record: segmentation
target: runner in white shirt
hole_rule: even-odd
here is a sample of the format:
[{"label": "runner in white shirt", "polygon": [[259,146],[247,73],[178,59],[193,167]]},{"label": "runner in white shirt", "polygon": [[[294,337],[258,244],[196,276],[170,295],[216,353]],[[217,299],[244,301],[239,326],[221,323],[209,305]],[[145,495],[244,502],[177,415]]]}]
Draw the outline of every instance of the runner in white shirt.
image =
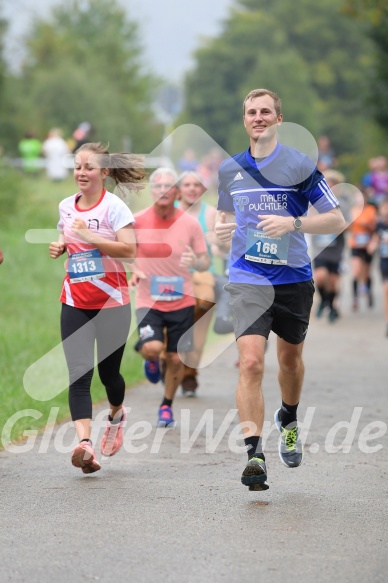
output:
[{"label": "runner in white shirt", "polygon": [[94,346],[97,342],[98,370],[101,381],[105,387],[110,405],[110,413],[106,430],[101,442],[101,452],[108,456],[116,454],[123,442],[123,428],[126,418],[126,412],[123,406],[125,383],[120,373],[120,367],[131,320],[130,301],[125,269],[121,261],[133,262],[137,250],[133,227],[134,217],[126,204],[114,194],[105,190],[105,180],[110,176],[116,184],[124,183],[138,189],[142,187],[139,183],[145,175],[140,158],[127,154],[109,154],[107,148],[98,142],[82,145],[75,153],[74,177],[80,191],[64,200],[59,205],[60,219],[58,225],[60,233],[59,240],[50,244],[49,253],[52,258],[58,258],[67,250],[66,274],[60,298],[62,303],[61,322],[61,333],[64,351],[69,371],[69,406],[79,441],[72,454],[72,464],[88,474],[100,469],[90,438],[90,423],[92,416],[92,404],[90,389],[94,366]]}]

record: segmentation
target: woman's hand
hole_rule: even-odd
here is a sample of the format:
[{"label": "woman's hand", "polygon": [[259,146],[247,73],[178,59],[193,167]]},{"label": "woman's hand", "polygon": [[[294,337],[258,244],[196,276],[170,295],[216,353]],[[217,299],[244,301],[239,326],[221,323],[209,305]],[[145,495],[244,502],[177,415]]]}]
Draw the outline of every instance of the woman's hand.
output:
[{"label": "woman's hand", "polygon": [[66,246],[64,242],[51,242],[49,246],[49,254],[51,258],[55,259],[62,255],[65,251]]}]

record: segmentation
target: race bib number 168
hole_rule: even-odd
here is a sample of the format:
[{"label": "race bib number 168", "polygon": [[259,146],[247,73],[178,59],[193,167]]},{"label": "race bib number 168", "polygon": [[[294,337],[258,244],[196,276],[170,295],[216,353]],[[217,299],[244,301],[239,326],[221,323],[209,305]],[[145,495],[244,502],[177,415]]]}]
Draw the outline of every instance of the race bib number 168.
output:
[{"label": "race bib number 168", "polygon": [[290,235],[288,233],[280,237],[270,237],[262,231],[253,229],[248,229],[246,246],[245,259],[253,262],[280,265],[287,265],[288,254]]}]

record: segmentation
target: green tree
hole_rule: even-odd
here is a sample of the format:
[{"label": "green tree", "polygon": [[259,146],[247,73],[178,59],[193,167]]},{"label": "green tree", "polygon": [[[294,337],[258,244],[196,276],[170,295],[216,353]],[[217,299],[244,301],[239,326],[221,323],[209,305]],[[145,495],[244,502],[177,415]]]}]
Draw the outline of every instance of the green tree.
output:
[{"label": "green tree", "polygon": [[387,137],[388,133],[388,3],[384,0],[345,0],[344,12],[365,23],[367,28],[367,33],[373,42],[375,53],[372,68],[371,82],[369,88],[368,102],[374,114],[376,120]]},{"label": "green tree", "polygon": [[344,0],[344,12],[354,16],[366,18],[371,22],[375,24],[379,23],[383,15],[388,13],[388,5],[386,0]]},{"label": "green tree", "polygon": [[42,136],[52,126],[61,126],[69,137],[81,121],[89,121],[95,129],[94,139],[109,141],[112,149],[122,149],[124,141],[129,137],[132,149],[140,152],[150,150],[158,144],[162,134],[162,128],[156,123],[152,111],[153,94],[158,84],[156,78],[146,72],[142,60],[142,48],[139,41],[138,25],[130,20],[117,0],[67,0],[54,8],[50,16],[35,20],[27,40],[27,56],[18,76],[9,82],[14,96],[12,111],[16,126],[20,131],[33,126]]},{"label": "green tree", "polygon": [[268,87],[276,91],[283,99],[285,120],[302,125],[315,135],[326,133],[330,136],[337,152],[355,150],[363,146],[365,116],[363,107],[372,59],[371,44],[366,37],[363,24],[348,18],[341,10],[341,0],[325,0],[318,4],[313,0],[301,0],[292,3],[281,0],[237,0],[218,37],[203,44],[197,52],[195,68],[187,77],[185,83],[186,106],[181,120],[199,124],[225,149],[232,152],[239,143],[242,148],[243,133],[239,116],[242,101],[247,92],[254,87]]}]

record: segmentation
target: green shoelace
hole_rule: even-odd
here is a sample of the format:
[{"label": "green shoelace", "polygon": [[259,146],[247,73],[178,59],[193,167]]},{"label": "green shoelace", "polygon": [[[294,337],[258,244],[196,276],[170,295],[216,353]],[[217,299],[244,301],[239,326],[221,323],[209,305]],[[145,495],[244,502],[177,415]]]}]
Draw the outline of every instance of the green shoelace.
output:
[{"label": "green shoelace", "polygon": [[292,429],[288,430],[284,428],[282,428],[282,434],[284,437],[285,442],[287,450],[291,451],[296,449],[296,444],[298,436],[298,429],[299,428],[295,427]]}]

